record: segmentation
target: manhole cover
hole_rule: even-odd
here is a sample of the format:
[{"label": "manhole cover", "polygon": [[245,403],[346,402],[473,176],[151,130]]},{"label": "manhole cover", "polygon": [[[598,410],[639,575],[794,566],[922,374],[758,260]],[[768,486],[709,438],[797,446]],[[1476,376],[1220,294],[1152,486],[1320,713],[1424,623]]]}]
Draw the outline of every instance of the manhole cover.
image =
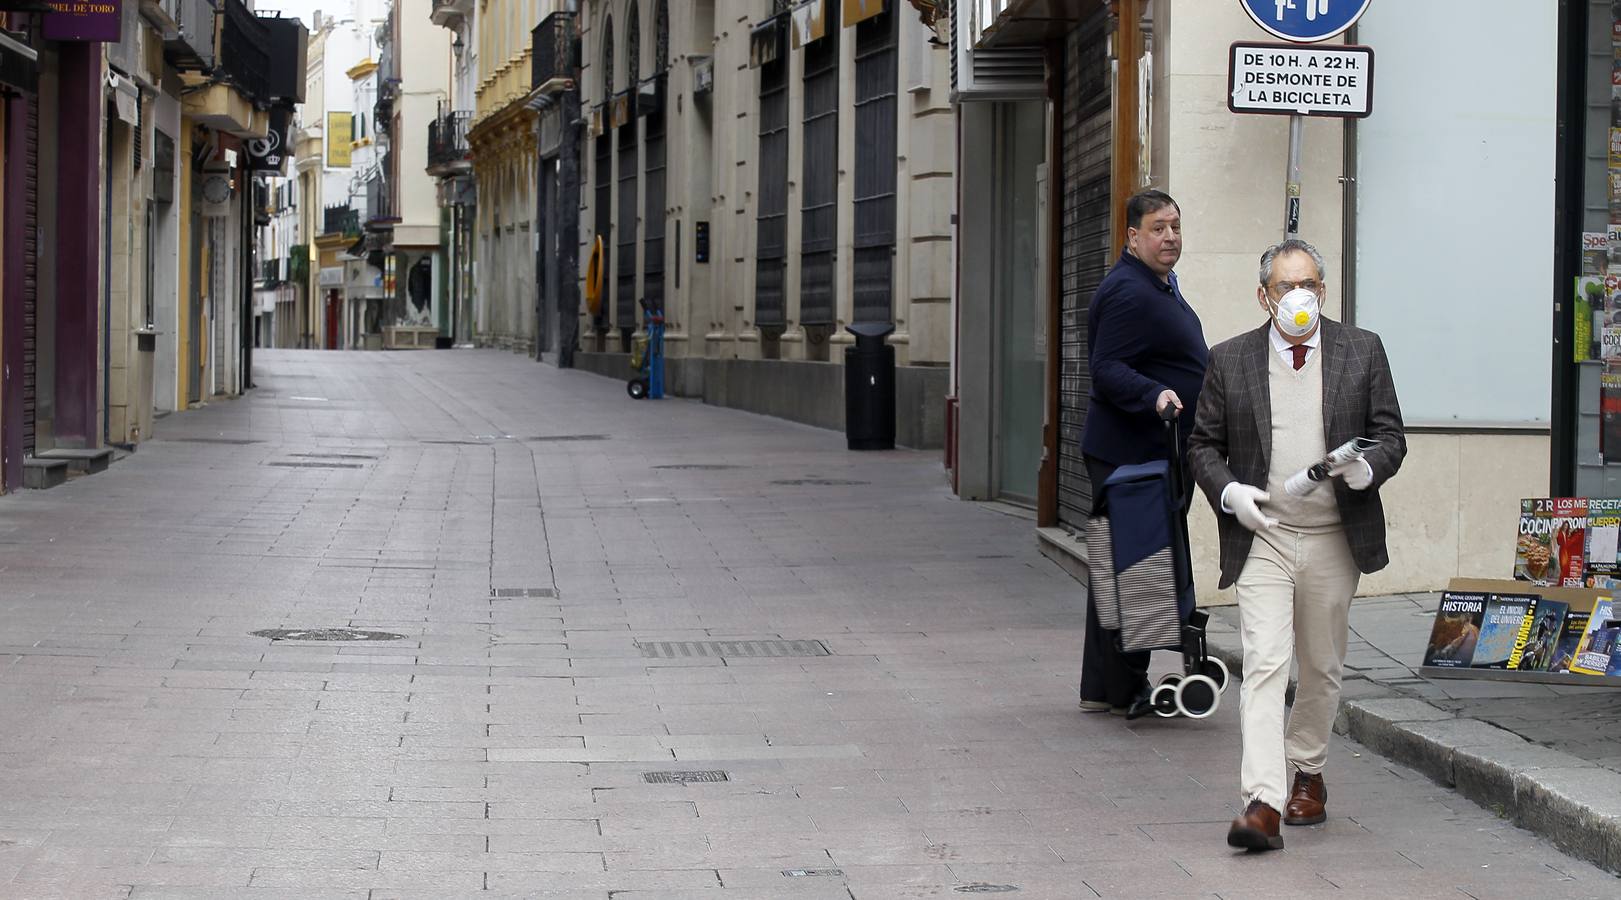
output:
[{"label": "manhole cover", "polygon": [[825,868],[823,869],[797,869],[783,870],[782,873],[784,877],[839,877],[844,875],[841,869],[831,868]]},{"label": "manhole cover", "polygon": [[385,641],[404,640],[406,635],[387,632],[345,628],[326,628],[324,629],[266,629],[249,632],[254,636],[266,638],[276,641],[309,641],[332,642]]},{"label": "manhole cover", "polygon": [[804,657],[823,657],[832,655],[820,640],[752,640],[748,641],[706,641],[637,643],[644,657],[668,659],[700,657],[721,658]]},{"label": "manhole cover", "polygon": [[360,469],[364,467],[358,463],[318,462],[303,462],[273,461],[265,464],[274,467],[299,468],[342,469]]},{"label": "manhole cover", "polygon": [[710,471],[735,470],[745,468],[744,466],[723,464],[666,464],[651,467],[658,470]]},{"label": "manhole cover", "polygon": [[644,783],[652,784],[681,784],[729,782],[729,775],[723,771],[713,770],[705,771],[649,772],[643,774]]},{"label": "manhole cover", "polygon": [[250,439],[238,439],[218,437],[177,437],[165,439],[174,442],[229,445],[238,446],[264,443],[260,440]]},{"label": "manhole cover", "polygon": [[958,886],[953,890],[959,893],[971,893],[982,894],[1015,892],[1020,889],[1014,885],[977,883]]},{"label": "manhole cover", "polygon": [[608,440],[610,436],[598,434],[566,434],[562,435],[541,435],[531,436],[523,439],[532,442],[565,442],[598,441]]},{"label": "manhole cover", "polygon": [[552,588],[499,588],[492,590],[492,596],[497,599],[516,598],[556,598],[556,591]]},{"label": "manhole cover", "polygon": [[376,460],[378,457],[374,455],[333,453],[294,453],[289,455],[296,458],[321,459],[366,460]]},{"label": "manhole cover", "polygon": [[802,479],[787,479],[771,481],[771,484],[789,486],[854,486],[870,484],[864,481],[823,478],[804,478]]}]

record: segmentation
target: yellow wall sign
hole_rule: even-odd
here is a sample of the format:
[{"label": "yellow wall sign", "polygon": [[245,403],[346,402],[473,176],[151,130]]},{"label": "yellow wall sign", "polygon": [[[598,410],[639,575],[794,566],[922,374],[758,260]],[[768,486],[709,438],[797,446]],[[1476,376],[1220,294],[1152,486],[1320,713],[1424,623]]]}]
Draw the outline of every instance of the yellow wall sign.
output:
[{"label": "yellow wall sign", "polygon": [[327,162],[328,167],[345,168],[351,166],[351,152],[353,140],[353,114],[348,112],[328,112],[327,117],[327,129],[326,140]]}]

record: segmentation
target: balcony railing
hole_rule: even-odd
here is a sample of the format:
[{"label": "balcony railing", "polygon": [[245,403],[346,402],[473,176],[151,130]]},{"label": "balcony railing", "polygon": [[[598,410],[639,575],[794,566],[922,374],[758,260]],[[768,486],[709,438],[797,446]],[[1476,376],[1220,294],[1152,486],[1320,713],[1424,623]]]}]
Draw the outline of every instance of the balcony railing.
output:
[{"label": "balcony railing", "polygon": [[219,69],[244,93],[253,98],[268,101],[272,97],[270,47],[272,43],[270,32],[240,0],[222,0],[223,20],[220,31]]},{"label": "balcony railing", "polygon": [[[380,172],[368,180],[366,187],[367,208],[366,227],[387,227],[398,221],[394,214],[391,193],[385,176]],[[387,160],[385,156],[384,172],[388,170]]]},{"label": "balcony railing", "polygon": [[280,258],[262,260],[261,267],[261,280],[268,285],[275,285],[281,281],[280,275],[282,262]]},{"label": "balcony railing", "polygon": [[324,209],[323,226],[323,234],[339,234],[351,236],[358,236],[361,232],[361,226],[359,212],[347,204],[336,206],[329,206]]},{"label": "balcony railing", "polygon": [[579,65],[579,46],[576,28],[576,14],[569,12],[553,12],[532,30],[532,88],[539,88],[552,83],[558,91],[572,88],[572,80]]},{"label": "balcony railing", "polygon": [[431,174],[448,174],[466,169],[470,160],[470,150],[466,135],[472,113],[468,111],[442,112],[441,116],[428,124],[428,159],[427,172]]}]

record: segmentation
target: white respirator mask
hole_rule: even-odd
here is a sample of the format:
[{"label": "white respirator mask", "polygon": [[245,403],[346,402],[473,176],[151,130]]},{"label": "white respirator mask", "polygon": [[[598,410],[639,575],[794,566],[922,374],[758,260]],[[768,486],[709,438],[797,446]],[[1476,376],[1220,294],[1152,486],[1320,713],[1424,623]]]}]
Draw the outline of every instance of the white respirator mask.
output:
[{"label": "white respirator mask", "polygon": [[1314,292],[1303,288],[1296,288],[1285,294],[1278,302],[1274,310],[1274,319],[1280,332],[1291,337],[1302,337],[1311,333],[1317,325],[1320,314],[1320,300]]}]

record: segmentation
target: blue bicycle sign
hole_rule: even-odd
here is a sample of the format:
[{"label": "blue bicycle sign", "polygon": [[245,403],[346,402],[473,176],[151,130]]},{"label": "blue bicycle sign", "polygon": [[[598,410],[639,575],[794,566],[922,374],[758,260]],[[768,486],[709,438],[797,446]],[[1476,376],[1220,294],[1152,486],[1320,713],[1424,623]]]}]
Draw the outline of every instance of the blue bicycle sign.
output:
[{"label": "blue bicycle sign", "polygon": [[1353,25],[1369,7],[1371,0],[1240,0],[1241,5],[1258,26],[1277,37],[1294,43],[1313,43],[1327,40],[1341,33]]}]

